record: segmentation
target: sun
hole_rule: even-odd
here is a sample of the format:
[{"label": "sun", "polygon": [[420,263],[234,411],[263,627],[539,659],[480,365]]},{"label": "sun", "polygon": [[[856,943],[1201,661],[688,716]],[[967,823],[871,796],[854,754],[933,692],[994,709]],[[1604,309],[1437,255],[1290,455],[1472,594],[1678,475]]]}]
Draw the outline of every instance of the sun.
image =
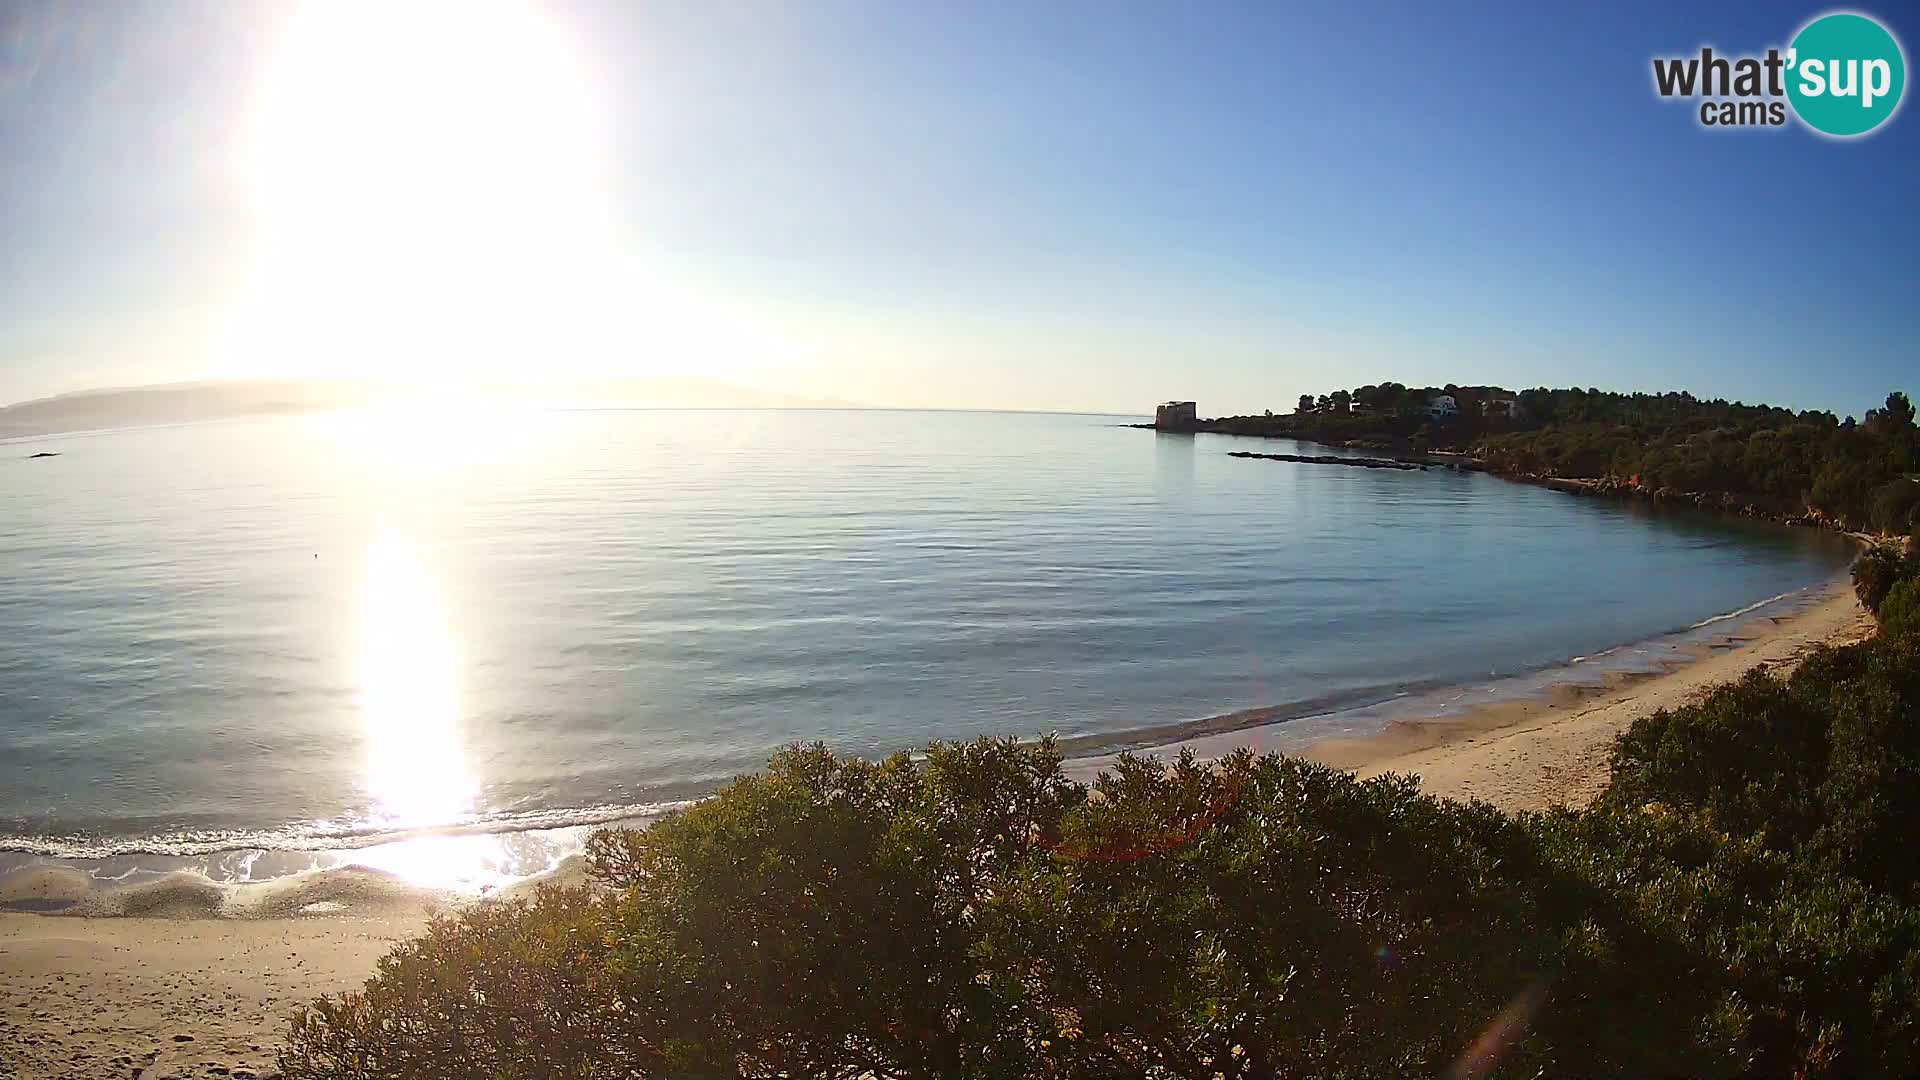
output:
[{"label": "sun", "polygon": [[255,258],[228,337],[230,360],[245,372],[360,377],[432,383],[512,378],[538,368],[541,357],[565,356],[575,365],[619,349],[617,289],[625,275],[611,238],[604,122],[588,65],[556,24],[517,0],[313,1],[290,18],[256,102],[244,166],[255,215]]}]

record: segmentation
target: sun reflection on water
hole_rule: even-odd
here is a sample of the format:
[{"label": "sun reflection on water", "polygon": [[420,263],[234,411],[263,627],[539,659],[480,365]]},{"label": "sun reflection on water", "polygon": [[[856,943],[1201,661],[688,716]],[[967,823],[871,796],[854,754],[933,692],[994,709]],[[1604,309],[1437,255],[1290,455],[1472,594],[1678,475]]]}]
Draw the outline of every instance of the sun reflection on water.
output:
[{"label": "sun reflection on water", "polygon": [[[419,830],[458,825],[474,818],[479,788],[468,769],[461,731],[458,654],[439,584],[419,543],[397,530],[386,530],[369,545],[360,597],[358,697],[367,753],[364,783],[370,802],[370,824],[380,829]],[[504,877],[509,860],[497,835],[438,836],[426,834],[366,849],[343,861],[387,871],[417,884],[451,888],[478,888]]]},{"label": "sun reflection on water", "polygon": [[394,531],[383,532],[370,546],[361,597],[359,701],[368,749],[367,786],[376,820],[385,827],[407,829],[447,824],[471,814],[477,789],[466,770],[461,736],[456,653],[437,581],[427,567],[420,546]]},{"label": "sun reflection on water", "polygon": [[499,835],[480,834],[416,837],[346,853],[341,864],[384,871],[419,887],[480,894],[507,882],[550,868],[550,866],[520,867]]}]

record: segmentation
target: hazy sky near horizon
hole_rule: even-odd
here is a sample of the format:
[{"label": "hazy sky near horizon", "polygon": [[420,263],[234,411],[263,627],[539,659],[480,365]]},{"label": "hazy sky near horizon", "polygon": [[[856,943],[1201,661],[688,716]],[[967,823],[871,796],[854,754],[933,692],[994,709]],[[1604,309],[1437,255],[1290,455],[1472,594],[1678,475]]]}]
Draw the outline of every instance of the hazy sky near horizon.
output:
[{"label": "hazy sky near horizon", "polygon": [[[1919,212],[1920,118],[1910,105],[1874,136],[1841,144],[1801,129],[1713,132],[1651,90],[1650,57],[1778,46],[1827,5],[1276,3],[516,3],[330,4],[23,0],[0,7],[0,403],[91,386],[222,376],[394,375],[432,380],[704,373],[767,389],[882,405],[1139,411],[1168,396],[1198,398],[1205,413],[1287,409],[1297,395],[1381,380],[1672,389],[1858,414],[1896,386],[1920,393]],[[1920,12],[1881,4],[1879,14],[1913,51]]]}]

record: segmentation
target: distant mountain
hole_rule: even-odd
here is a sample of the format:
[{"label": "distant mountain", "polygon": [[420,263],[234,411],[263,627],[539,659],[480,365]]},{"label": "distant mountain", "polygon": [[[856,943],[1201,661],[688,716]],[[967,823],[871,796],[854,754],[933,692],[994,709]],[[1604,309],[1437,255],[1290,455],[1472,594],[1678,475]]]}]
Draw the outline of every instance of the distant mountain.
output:
[{"label": "distant mountain", "polygon": [[[421,398],[424,391],[365,381],[293,380],[230,380],[87,390],[0,407],[0,439],[104,429],[323,411],[361,405],[391,397]],[[852,403],[751,389],[699,377],[671,376],[512,386],[462,387],[460,398],[509,401],[536,407],[682,408],[808,408],[849,407]]]}]

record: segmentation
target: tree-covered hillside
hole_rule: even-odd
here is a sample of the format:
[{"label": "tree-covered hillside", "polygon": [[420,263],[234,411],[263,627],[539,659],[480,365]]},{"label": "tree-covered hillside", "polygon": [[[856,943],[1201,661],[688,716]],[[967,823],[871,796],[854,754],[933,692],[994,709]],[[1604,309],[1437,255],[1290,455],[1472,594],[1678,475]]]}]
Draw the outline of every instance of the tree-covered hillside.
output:
[{"label": "tree-covered hillside", "polygon": [[[1407,387],[1385,382],[1300,401],[1300,409],[1291,415],[1223,418],[1202,423],[1203,430],[1416,450],[1441,449],[1470,453],[1492,471],[1510,475],[1607,479],[1637,490],[1725,495],[1786,516],[1821,518],[1854,528],[1902,535],[1920,527],[1920,441],[1913,403],[1896,391],[1859,421],[1826,413],[1696,398],[1686,393],[1622,394],[1590,389],[1532,389],[1515,393],[1496,387]],[[1456,411],[1439,415],[1433,403],[1446,394]]]}]

